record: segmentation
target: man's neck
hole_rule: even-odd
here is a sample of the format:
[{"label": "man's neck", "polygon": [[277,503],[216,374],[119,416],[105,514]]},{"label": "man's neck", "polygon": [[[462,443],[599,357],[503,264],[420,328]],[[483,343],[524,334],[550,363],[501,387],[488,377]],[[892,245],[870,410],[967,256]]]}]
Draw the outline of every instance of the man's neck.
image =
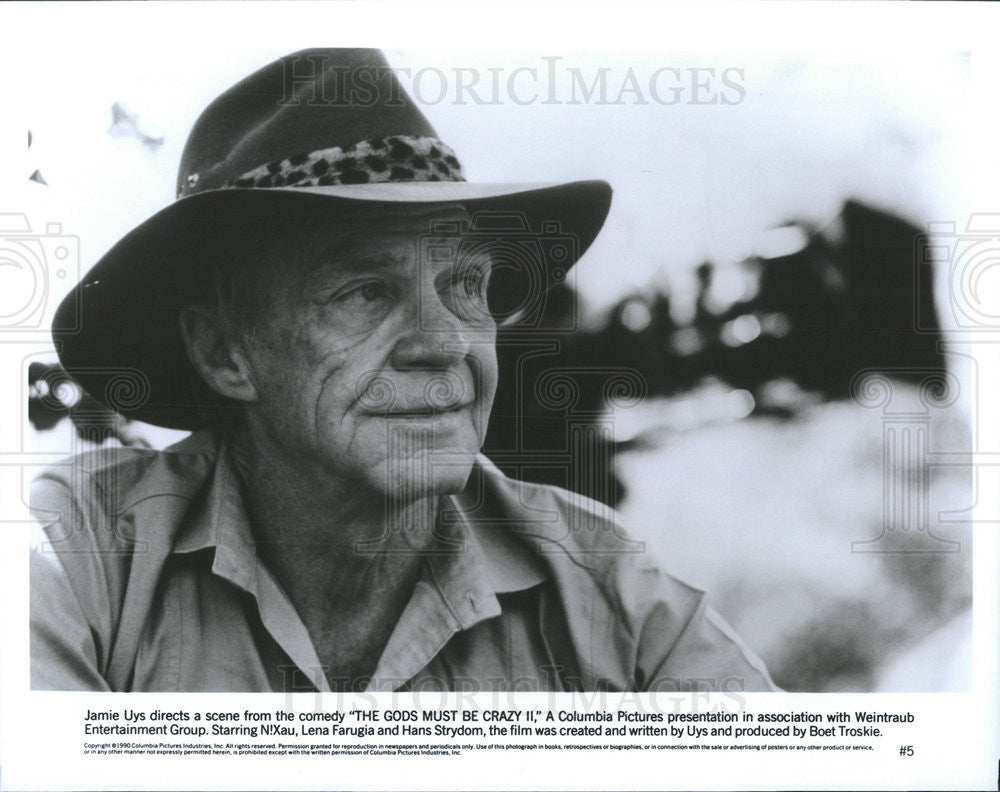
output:
[{"label": "man's neck", "polygon": [[360,487],[356,482],[339,482],[304,465],[284,458],[278,450],[268,448],[247,434],[236,434],[232,444],[235,466],[239,475],[258,554],[284,588],[318,646],[332,633],[359,642],[367,641],[381,651],[407,602],[421,573],[425,552],[433,545],[438,503],[437,496],[406,504],[395,504],[383,495]]}]

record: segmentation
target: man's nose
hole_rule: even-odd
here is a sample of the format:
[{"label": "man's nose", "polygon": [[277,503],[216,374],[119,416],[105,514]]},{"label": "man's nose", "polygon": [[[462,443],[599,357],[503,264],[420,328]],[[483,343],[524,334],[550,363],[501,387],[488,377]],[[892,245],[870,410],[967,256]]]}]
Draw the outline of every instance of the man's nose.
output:
[{"label": "man's nose", "polygon": [[466,328],[462,322],[444,303],[436,291],[428,290],[414,304],[411,314],[411,326],[394,347],[392,365],[399,370],[417,368],[448,368],[468,356],[471,347]]}]

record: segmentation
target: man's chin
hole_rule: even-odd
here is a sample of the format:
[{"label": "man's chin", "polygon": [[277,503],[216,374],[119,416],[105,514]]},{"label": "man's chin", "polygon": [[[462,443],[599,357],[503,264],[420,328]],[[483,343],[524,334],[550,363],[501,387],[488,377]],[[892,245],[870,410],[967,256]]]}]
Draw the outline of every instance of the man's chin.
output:
[{"label": "man's chin", "polygon": [[412,502],[430,497],[458,493],[466,487],[474,463],[476,452],[465,449],[438,448],[433,450],[422,450],[403,458],[388,459],[383,469],[384,490],[389,498],[398,502]]}]

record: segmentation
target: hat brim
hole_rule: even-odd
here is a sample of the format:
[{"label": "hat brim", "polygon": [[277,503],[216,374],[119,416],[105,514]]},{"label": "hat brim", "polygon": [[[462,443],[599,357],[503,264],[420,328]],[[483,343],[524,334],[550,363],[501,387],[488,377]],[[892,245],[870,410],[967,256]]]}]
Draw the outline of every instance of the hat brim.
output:
[{"label": "hat brim", "polygon": [[[474,217],[483,212],[504,216],[526,227],[512,232],[539,241],[562,239],[560,256],[541,255],[536,271],[517,273],[506,267],[494,274],[490,288],[490,305],[499,323],[508,323],[545,307],[536,297],[564,279],[567,271],[584,254],[601,229],[610,207],[611,187],[597,180],[552,184],[481,184],[462,182],[420,182],[290,188],[227,189],[198,193],[174,202],[131,231],[109,250],[62,302],[54,317],[53,334],[61,363],[91,396],[125,416],[168,428],[195,430],[204,423],[208,414],[233,407],[206,386],[189,362],[177,320],[178,310],[191,301],[208,278],[211,262],[220,250],[244,240],[262,216],[330,207],[330,212],[389,209],[394,205],[463,205]],[[534,295],[531,306],[524,308],[525,295]],[[537,243],[534,248],[544,252],[552,246]]]}]

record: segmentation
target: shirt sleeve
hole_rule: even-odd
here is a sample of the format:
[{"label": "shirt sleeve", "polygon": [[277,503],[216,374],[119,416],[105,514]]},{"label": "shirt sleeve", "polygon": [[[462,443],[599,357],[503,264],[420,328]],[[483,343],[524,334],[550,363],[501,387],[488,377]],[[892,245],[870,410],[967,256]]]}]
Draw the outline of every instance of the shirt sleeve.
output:
[{"label": "shirt sleeve", "polygon": [[58,557],[54,554],[33,550],[31,554],[30,639],[31,688],[38,690],[111,690],[99,671],[96,645],[92,626],[88,624]]},{"label": "shirt sleeve", "polygon": [[[36,523],[30,555],[30,666],[32,690],[111,690],[101,671],[103,649],[108,645],[110,628],[106,610],[98,608],[98,604],[108,599],[108,590],[101,582],[100,549],[89,541],[90,531],[85,530],[84,515],[61,483],[43,476],[33,484],[31,506]],[[63,555],[71,561],[75,574],[71,579]]]},{"label": "shirt sleeve", "polygon": [[[779,690],[772,680],[762,660],[750,650],[729,624],[711,607],[705,594],[681,583],[661,570],[657,575],[658,589],[641,630],[637,652],[637,679],[644,690],[743,692],[773,692]],[[674,623],[677,616],[678,588],[683,589],[685,599],[694,606],[689,619],[678,636]]]}]

